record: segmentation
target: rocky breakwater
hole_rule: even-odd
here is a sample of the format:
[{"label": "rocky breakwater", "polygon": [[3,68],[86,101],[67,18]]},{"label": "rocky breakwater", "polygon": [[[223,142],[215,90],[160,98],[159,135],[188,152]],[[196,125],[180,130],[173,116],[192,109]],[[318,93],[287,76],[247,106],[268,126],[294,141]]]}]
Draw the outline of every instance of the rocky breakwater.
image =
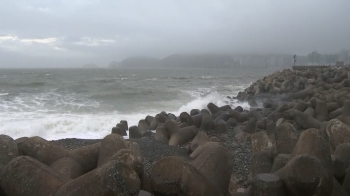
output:
[{"label": "rocky breakwater", "polygon": [[[233,108],[228,105],[219,107],[212,103],[208,104],[206,109],[194,109],[189,113],[183,112],[178,116],[163,111],[155,116],[147,116],[139,121],[138,125],[129,127],[127,121],[120,121],[104,139],[90,142],[77,140],[47,141],[39,137],[13,139],[4,135],[0,135],[0,195],[15,196],[24,195],[28,196],[49,195],[55,196],[132,195],[153,195],[157,196],[170,195],[240,195],[265,196],[314,195],[321,196],[350,195],[350,107],[348,67],[332,67],[324,69],[299,71],[283,70],[254,83],[237,97],[242,101],[247,101],[252,108],[245,110],[240,106]],[[129,129],[129,140],[122,139]]]},{"label": "rocky breakwater", "polygon": [[250,166],[249,187],[243,191],[242,195],[350,195],[350,169],[349,164],[350,154],[350,71],[349,67],[330,67],[321,69],[300,71],[286,70],[274,73],[255,82],[243,92],[239,93],[237,97],[240,101],[247,101],[251,107],[250,111],[243,115],[236,112],[235,117],[238,121],[244,122],[245,126],[239,126],[234,129],[236,133],[245,135],[245,138],[250,138],[252,152]]}]

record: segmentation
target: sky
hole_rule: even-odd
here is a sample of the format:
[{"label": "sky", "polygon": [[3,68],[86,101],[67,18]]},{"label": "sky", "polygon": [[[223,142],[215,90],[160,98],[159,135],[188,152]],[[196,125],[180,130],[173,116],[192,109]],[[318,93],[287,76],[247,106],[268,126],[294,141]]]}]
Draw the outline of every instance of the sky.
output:
[{"label": "sky", "polygon": [[306,54],[316,50],[322,53],[333,53],[338,52],[342,49],[350,49],[350,0],[216,0],[89,0],[0,0],[0,67],[55,67],[78,66],[88,63],[94,63],[105,66],[111,61],[119,61],[131,56],[149,56],[157,58],[162,58],[175,53],[185,54],[200,53],[257,53],[261,54],[278,53]]}]

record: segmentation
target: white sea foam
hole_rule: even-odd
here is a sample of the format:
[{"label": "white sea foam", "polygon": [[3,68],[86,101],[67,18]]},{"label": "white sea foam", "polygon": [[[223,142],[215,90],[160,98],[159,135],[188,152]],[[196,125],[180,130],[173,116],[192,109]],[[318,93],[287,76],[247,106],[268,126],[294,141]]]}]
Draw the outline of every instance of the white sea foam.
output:
[{"label": "white sea foam", "polygon": [[7,134],[15,139],[21,137],[41,136],[46,139],[51,140],[66,138],[101,139],[111,132],[111,128],[117,124],[121,120],[128,120],[129,126],[137,124],[139,120],[145,118],[146,114],[120,114],[116,112],[112,114],[93,114],[89,115],[69,114],[50,114],[46,115],[35,113],[21,113],[17,116],[14,114],[6,116],[2,115],[0,116],[2,120],[0,123],[0,134]]},{"label": "white sea foam", "polygon": [[[46,110],[37,105],[38,110],[34,111],[34,109],[28,107],[35,107],[32,105],[28,106],[21,100],[17,100],[18,108],[24,109],[23,111],[2,113],[0,115],[0,134],[5,134],[15,138],[23,137],[40,136],[46,139],[51,140],[66,138],[101,139],[111,132],[111,128],[117,124],[121,120],[127,120],[130,128],[130,126],[137,125],[139,120],[144,118],[148,115],[154,115],[162,110],[160,107],[158,111],[154,109],[147,111],[143,111],[139,113],[134,113],[124,114],[117,112],[113,112],[102,114],[101,113],[91,114],[58,113]],[[211,102],[219,106],[226,105],[227,98],[216,92],[212,92],[204,96],[195,98],[182,106],[176,111],[166,111],[178,115],[182,112],[190,112],[191,109],[202,109],[206,108],[207,104]],[[235,102],[230,104],[234,107],[240,105],[244,108],[249,108],[248,103],[239,103]],[[2,107],[3,110],[6,107]]]}]

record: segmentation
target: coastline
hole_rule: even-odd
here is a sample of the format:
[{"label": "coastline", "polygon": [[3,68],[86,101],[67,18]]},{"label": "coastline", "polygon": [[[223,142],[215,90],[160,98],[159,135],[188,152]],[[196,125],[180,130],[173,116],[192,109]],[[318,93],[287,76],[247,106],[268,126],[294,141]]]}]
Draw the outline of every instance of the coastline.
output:
[{"label": "coastline", "polygon": [[[67,158],[73,161],[79,160],[87,154],[70,154],[86,150],[94,155],[93,161],[97,163],[86,173],[81,173],[77,179],[71,178],[67,184],[63,183],[58,192],[77,190],[84,192],[80,180],[89,175],[96,175],[100,167],[109,170],[113,164],[127,164],[131,167],[117,166],[136,173],[137,178],[129,179],[131,175],[120,180],[131,180],[128,188],[119,191],[135,190],[137,194],[140,189],[150,193],[177,194],[186,191],[186,193],[216,193],[224,195],[267,193],[271,195],[285,195],[293,192],[304,193],[305,184],[310,185],[307,191],[314,193],[321,192],[331,196],[335,192],[345,192],[350,185],[350,158],[344,152],[350,152],[350,67],[328,67],[314,70],[297,71],[288,69],[276,72],[256,81],[237,95],[237,100],[249,103],[250,109],[246,110],[241,107],[232,108],[228,105],[216,105],[209,102],[206,109],[193,108],[190,113],[182,112],[179,116],[169,113],[161,112],[155,116],[147,116],[139,121],[139,125],[128,127],[126,121],[121,120],[103,140],[70,138],[48,141],[38,138],[25,138],[13,140],[12,144],[19,148],[19,154],[33,157],[54,168],[51,163]],[[15,157],[3,168],[4,178],[17,175],[11,173],[16,161],[21,161],[26,165],[29,160],[20,157]],[[5,184],[2,188],[6,191],[14,191]],[[129,132],[129,139],[123,139],[127,129]],[[97,174],[101,179],[105,178],[108,173],[103,175]],[[57,164],[66,169],[70,166]],[[65,174],[72,175],[72,170]],[[197,179],[201,184],[195,184]],[[137,187],[137,181],[142,184]],[[154,134],[151,130],[157,130]],[[6,141],[12,140],[6,137]],[[74,187],[68,185],[74,183]],[[50,151],[54,154],[49,156]]]}]

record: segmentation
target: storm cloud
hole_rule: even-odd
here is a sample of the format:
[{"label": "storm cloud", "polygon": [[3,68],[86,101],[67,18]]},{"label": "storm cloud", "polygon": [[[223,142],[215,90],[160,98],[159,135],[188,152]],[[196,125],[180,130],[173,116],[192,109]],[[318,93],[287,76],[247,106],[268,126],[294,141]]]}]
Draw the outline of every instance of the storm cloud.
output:
[{"label": "storm cloud", "polygon": [[349,16],[350,1],[342,0],[297,0],[293,1],[255,0],[141,0],[30,0],[1,0],[0,5],[0,67],[25,66],[37,66],[58,67],[75,66],[87,63],[95,63],[101,65],[106,65],[113,60],[119,61],[129,56],[148,56],[160,58],[176,53],[288,53],[305,54],[315,50],[324,53],[331,53],[350,48],[350,26],[348,20]]}]

